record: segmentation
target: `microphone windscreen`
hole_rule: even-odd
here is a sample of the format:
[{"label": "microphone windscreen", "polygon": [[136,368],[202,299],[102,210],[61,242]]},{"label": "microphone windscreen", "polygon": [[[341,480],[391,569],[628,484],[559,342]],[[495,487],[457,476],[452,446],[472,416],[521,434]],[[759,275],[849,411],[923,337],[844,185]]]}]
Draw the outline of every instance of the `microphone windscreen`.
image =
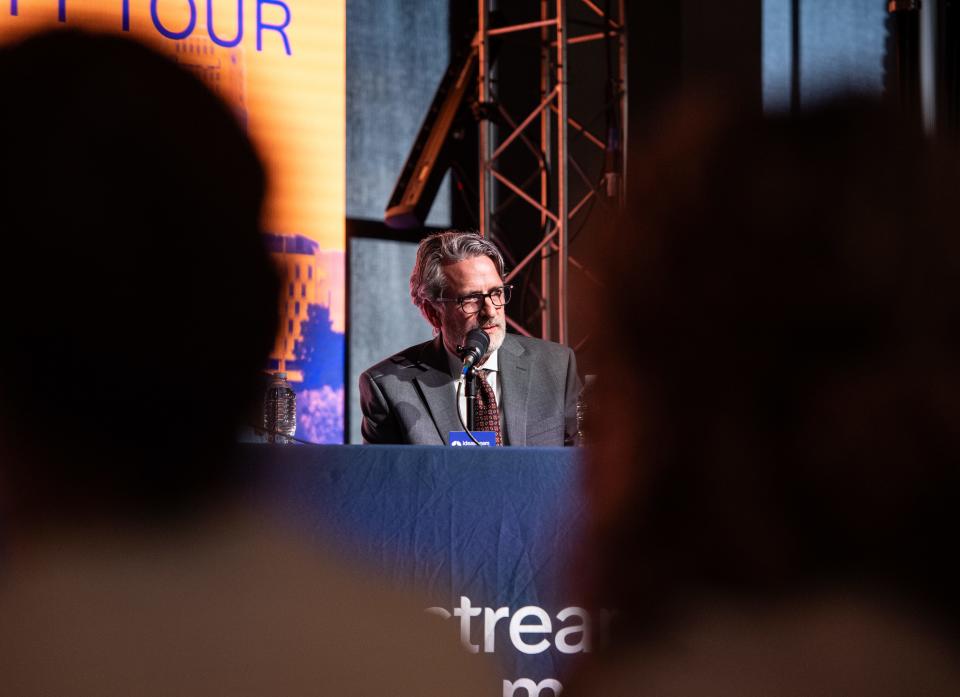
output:
[{"label": "microphone windscreen", "polygon": [[479,350],[479,355],[481,356],[485,354],[489,345],[490,339],[487,333],[481,329],[475,328],[468,332],[466,339],[466,344],[465,348],[469,350],[475,348]]}]

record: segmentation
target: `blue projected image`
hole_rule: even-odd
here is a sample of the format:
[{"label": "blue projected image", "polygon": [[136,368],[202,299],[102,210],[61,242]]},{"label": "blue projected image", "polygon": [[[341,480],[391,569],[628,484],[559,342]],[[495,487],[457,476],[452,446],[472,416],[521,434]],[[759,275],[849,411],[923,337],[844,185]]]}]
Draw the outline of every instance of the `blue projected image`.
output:
[{"label": "blue projected image", "polygon": [[287,283],[285,295],[299,299],[283,303],[284,319],[268,368],[273,371],[284,371],[297,395],[297,437],[315,443],[343,443],[345,338],[342,329],[337,331],[337,294],[342,292],[342,266],[344,262],[343,252],[324,252],[316,241],[301,235],[286,235],[267,233],[265,243]]},{"label": "blue projected image", "polygon": [[294,348],[295,361],[288,361],[288,366],[302,372],[303,382],[297,387],[298,397],[298,429],[302,437],[313,442],[332,443],[342,443],[343,437],[344,335],[333,331],[329,308],[315,303],[307,307],[307,319],[300,324],[301,339],[296,342]]}]

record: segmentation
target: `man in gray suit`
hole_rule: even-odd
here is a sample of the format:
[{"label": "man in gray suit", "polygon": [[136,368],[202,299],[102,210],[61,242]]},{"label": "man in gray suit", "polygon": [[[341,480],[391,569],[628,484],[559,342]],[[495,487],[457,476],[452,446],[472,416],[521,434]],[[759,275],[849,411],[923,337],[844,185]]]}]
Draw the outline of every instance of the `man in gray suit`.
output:
[{"label": "man in gray suit", "polygon": [[437,332],[433,340],[407,349],[374,365],[361,375],[359,384],[363,417],[361,430],[365,443],[447,444],[450,431],[463,431],[460,418],[464,419],[465,399],[456,386],[462,360],[457,353],[470,329],[481,328],[491,339],[486,353],[479,362],[480,378],[488,382],[478,388],[478,399],[489,393],[494,425],[498,422],[503,445],[526,446],[560,446],[572,443],[576,429],[576,402],[581,387],[573,351],[567,346],[506,333],[505,305],[510,299],[511,287],[503,283],[504,263],[498,248],[475,233],[445,232],[431,235],[420,243],[410,282],[412,300]]}]

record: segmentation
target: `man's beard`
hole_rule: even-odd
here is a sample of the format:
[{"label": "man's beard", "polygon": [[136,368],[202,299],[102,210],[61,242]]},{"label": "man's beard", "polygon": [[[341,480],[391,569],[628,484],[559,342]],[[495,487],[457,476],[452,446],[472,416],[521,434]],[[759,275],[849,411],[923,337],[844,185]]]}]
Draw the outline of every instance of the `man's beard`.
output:
[{"label": "man's beard", "polygon": [[490,342],[486,351],[483,357],[484,360],[501,347],[505,336],[505,320],[498,320],[494,318],[490,318],[478,323],[478,327],[482,329],[486,327],[488,328],[492,326],[498,327],[500,331],[489,334]]}]

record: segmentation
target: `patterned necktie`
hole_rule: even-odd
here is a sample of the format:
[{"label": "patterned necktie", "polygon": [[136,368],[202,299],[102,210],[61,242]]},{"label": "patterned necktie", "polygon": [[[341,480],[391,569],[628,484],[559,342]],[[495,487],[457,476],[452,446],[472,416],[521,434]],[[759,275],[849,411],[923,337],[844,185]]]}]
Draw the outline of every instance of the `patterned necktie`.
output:
[{"label": "patterned necktie", "polygon": [[477,372],[478,389],[476,401],[475,430],[480,431],[493,431],[496,436],[496,446],[502,445],[502,441],[500,425],[500,416],[493,389],[486,377],[491,371],[480,368]]}]

